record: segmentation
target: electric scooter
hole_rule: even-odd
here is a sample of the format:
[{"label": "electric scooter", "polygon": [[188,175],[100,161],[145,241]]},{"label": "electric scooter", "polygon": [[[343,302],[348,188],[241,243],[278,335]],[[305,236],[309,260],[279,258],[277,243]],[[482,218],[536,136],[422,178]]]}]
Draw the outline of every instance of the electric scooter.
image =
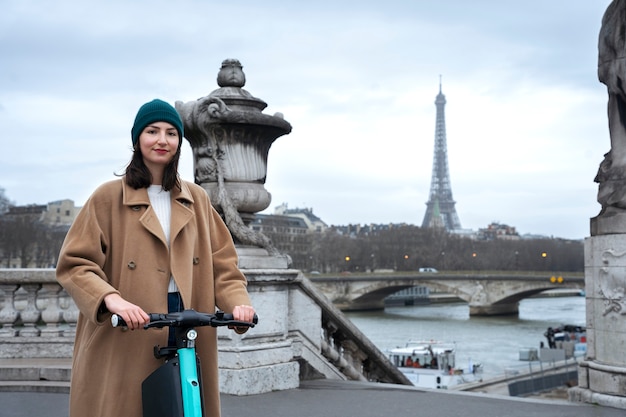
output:
[{"label": "electric scooter", "polygon": [[[180,312],[164,314],[160,313],[149,313],[150,319],[143,329],[170,327],[174,328],[176,346],[161,347],[157,345],[154,349],[154,356],[158,359],[165,358],[165,362],[142,382],[143,417],[203,417],[204,401],[202,394],[202,383],[200,375],[200,363],[195,350],[195,340],[198,334],[194,327],[205,326],[218,327],[223,326],[246,327],[253,327],[259,322],[256,313],[252,323],[234,320],[233,315],[218,311],[213,314],[196,312],[195,310],[190,309]],[[112,327],[123,327],[127,325],[119,315],[113,314],[111,318]]]}]

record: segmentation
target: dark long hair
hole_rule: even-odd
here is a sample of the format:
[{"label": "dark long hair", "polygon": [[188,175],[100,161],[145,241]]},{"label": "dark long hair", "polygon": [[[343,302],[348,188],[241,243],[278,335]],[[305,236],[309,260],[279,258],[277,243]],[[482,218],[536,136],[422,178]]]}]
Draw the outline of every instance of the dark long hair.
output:
[{"label": "dark long hair", "polygon": [[[152,183],[152,175],[147,166],[145,165],[139,144],[137,144],[134,149],[132,158],[127,167],[125,173],[125,180],[127,184],[135,189],[144,188],[148,188]],[[162,181],[162,187],[164,191],[171,191],[174,187],[181,188],[180,181],[178,174],[178,167],[181,151],[181,146],[179,146],[175,154],[164,170]]]}]

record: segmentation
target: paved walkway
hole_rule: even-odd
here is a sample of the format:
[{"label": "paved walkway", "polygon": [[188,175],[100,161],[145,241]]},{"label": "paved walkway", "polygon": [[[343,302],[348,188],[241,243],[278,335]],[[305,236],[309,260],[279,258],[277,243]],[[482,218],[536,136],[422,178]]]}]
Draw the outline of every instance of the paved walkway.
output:
[{"label": "paved walkway", "polygon": [[[242,417],[246,416],[263,417],[317,417],[322,416],[345,417],[382,417],[395,416],[400,417],[423,416],[454,417],[622,417],[626,414],[626,410],[555,400],[522,399],[484,394],[447,391],[425,391],[403,386],[382,384],[320,380],[303,382],[301,388],[242,397],[227,395],[222,395],[222,417]],[[68,417],[68,394],[12,392],[0,392],[0,417]]]}]

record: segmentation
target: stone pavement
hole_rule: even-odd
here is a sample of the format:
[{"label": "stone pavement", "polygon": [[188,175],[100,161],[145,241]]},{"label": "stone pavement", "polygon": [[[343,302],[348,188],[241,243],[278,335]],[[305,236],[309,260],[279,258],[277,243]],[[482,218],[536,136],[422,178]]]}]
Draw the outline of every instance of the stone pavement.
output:
[{"label": "stone pavement", "polygon": [[[396,385],[356,382],[319,380],[315,381],[302,381],[301,388],[242,397],[222,394],[222,417],[240,417],[244,416],[265,417],[317,417],[321,416],[340,417],[401,417],[424,416],[453,417],[624,417],[626,410],[557,400],[523,399],[486,394],[451,391],[431,391]],[[68,417],[68,394],[32,392],[0,392],[0,417]]]}]

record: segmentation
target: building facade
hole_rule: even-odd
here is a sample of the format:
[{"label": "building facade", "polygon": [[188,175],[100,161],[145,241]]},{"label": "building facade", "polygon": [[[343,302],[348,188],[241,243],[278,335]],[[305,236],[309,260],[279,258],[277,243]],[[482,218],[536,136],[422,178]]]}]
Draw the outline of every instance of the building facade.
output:
[{"label": "building facade", "polygon": [[81,207],[75,207],[73,200],[68,199],[51,202],[46,205],[37,205],[11,206],[6,213],[0,215],[0,266],[6,268],[45,268],[54,267],[64,238]]}]

